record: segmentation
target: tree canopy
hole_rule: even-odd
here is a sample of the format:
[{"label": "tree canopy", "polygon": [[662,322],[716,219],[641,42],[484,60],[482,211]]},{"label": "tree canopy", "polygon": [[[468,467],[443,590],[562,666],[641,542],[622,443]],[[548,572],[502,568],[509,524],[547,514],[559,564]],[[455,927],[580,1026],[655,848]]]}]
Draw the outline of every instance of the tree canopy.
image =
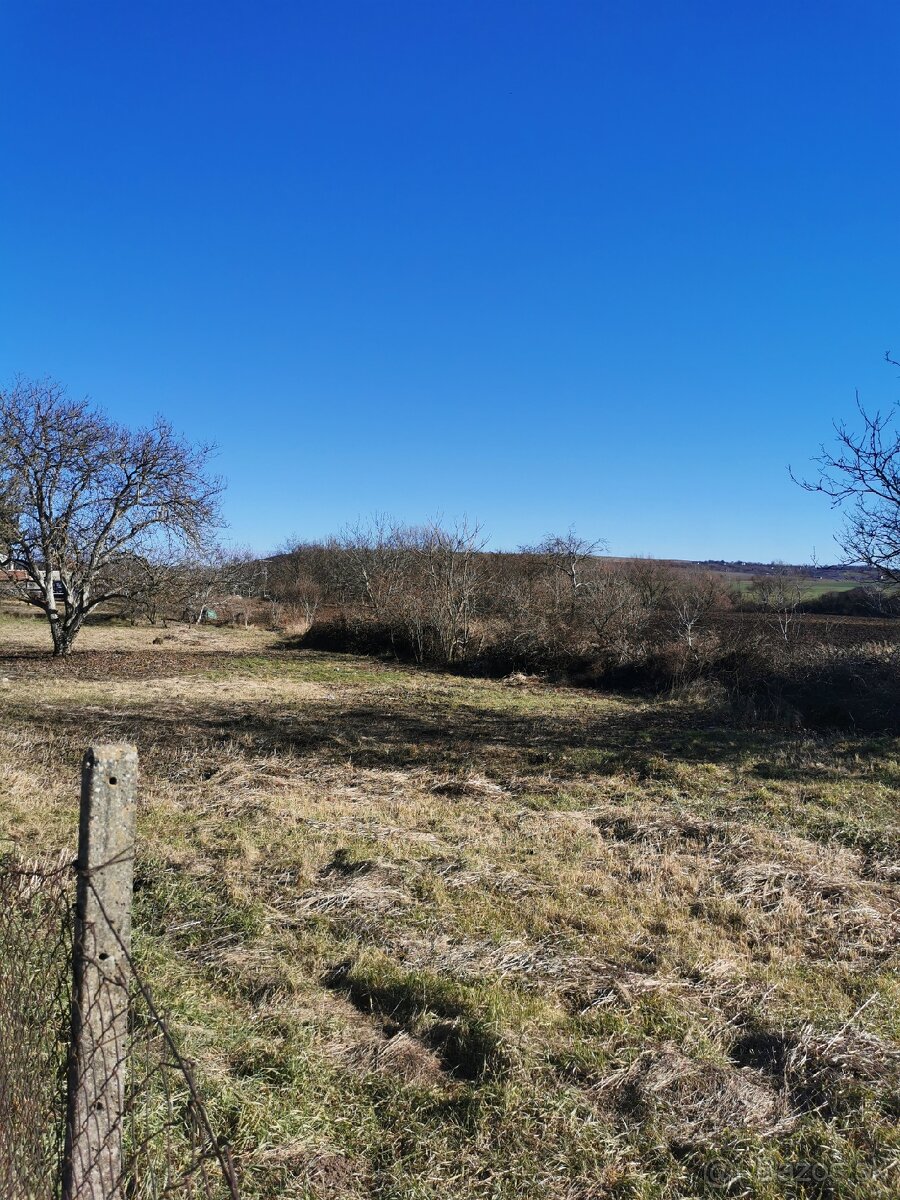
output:
[{"label": "tree canopy", "polygon": [[132,430],[113,421],[86,399],[72,399],[56,381],[18,379],[13,387],[0,393],[0,560],[6,560],[8,585],[47,615],[56,654],[68,654],[86,616],[101,603],[127,594],[134,561],[142,555],[197,546],[220,521],[219,502],[224,484],[207,472],[212,447],[188,443],[160,416],[148,428]]}]

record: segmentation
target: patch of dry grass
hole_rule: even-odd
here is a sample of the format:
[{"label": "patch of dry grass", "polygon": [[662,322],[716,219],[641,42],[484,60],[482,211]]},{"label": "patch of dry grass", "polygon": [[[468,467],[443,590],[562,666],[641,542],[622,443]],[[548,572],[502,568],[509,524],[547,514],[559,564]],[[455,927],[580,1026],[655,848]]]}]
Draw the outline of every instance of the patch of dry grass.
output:
[{"label": "patch of dry grass", "polygon": [[78,762],[85,744],[102,738],[135,740],[143,763],[135,927],[143,961],[199,1063],[216,1120],[236,1148],[248,1197],[540,1197],[545,1200],[723,1194],[721,1164],[728,1163],[729,1195],[892,1197],[898,1182],[898,836],[895,797],[900,771],[898,742],[738,729],[700,701],[645,701],[516,681],[517,686],[389,667],[371,660],[276,650],[264,633],[188,631],[199,642],[153,645],[159,630],[90,628],[69,664],[34,658],[36,635],[25,621],[0,621],[0,673],[14,684],[0,693],[2,832],[28,854],[74,844]]}]

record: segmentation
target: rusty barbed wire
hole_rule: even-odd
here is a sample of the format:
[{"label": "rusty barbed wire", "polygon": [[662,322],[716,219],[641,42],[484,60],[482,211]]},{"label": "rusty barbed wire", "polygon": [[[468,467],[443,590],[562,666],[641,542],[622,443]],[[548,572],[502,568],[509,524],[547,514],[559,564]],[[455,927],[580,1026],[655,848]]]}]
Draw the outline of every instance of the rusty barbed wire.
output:
[{"label": "rusty barbed wire", "polygon": [[[70,856],[30,863],[0,859],[0,1195],[6,1200],[142,1200],[239,1200],[237,1178],[228,1149],[215,1135],[194,1076],[129,950],[110,922],[122,956],[115,972],[104,976],[105,982],[90,1013],[73,1012],[72,951],[76,927],[74,911],[76,873]],[[89,1074],[95,1091],[118,1110],[112,1113],[66,1101]],[[70,1052],[71,1029],[76,1026],[82,1031],[81,1054]],[[73,1186],[72,1161],[79,1161],[77,1194]],[[91,930],[82,934],[90,959]],[[127,1026],[115,1016],[127,1008]],[[92,961],[90,965],[107,970],[107,964]]]}]

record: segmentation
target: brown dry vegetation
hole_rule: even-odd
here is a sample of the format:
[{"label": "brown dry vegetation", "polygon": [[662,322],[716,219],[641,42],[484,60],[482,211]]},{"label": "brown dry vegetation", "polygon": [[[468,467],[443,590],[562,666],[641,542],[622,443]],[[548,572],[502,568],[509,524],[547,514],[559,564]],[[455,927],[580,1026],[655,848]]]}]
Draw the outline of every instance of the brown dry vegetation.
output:
[{"label": "brown dry vegetation", "polygon": [[90,628],[68,661],[39,656],[46,633],[35,621],[0,619],[2,835],[27,854],[73,846],[80,752],[98,738],[136,741],[143,767],[136,896],[138,953],[197,1065],[217,1125],[232,1142],[248,1197],[551,1198],[734,1196],[894,1197],[898,1192],[900,1041],[897,959],[900,907],[896,802],[900,755],[897,739],[740,728],[710,697],[646,700],[544,685],[532,679],[476,680],[325,653],[280,651],[259,631]]}]

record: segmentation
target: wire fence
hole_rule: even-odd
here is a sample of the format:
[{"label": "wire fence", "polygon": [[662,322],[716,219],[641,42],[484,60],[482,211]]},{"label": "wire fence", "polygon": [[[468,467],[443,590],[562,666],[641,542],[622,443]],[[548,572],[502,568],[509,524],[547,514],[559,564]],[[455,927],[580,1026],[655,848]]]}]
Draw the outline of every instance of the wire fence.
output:
[{"label": "wire fence", "polygon": [[28,865],[8,860],[0,866],[0,1194],[11,1199],[58,1196],[62,1173],[65,1128],[67,1051],[71,1003],[71,959],[73,939],[73,882],[71,868],[62,862],[38,862]]},{"label": "wire fence", "polygon": [[213,1200],[238,1200],[238,1184],[228,1149],[215,1135],[193,1074],[118,930],[103,909],[103,901],[88,878],[107,936],[111,930],[120,954],[110,955],[95,928],[82,929],[83,970],[103,971],[104,986],[92,996],[91,1011],[78,1012],[78,972],[73,973],[73,948],[79,937],[75,908],[77,871],[69,858],[28,863],[9,858],[0,863],[0,1195],[5,1200]]}]

